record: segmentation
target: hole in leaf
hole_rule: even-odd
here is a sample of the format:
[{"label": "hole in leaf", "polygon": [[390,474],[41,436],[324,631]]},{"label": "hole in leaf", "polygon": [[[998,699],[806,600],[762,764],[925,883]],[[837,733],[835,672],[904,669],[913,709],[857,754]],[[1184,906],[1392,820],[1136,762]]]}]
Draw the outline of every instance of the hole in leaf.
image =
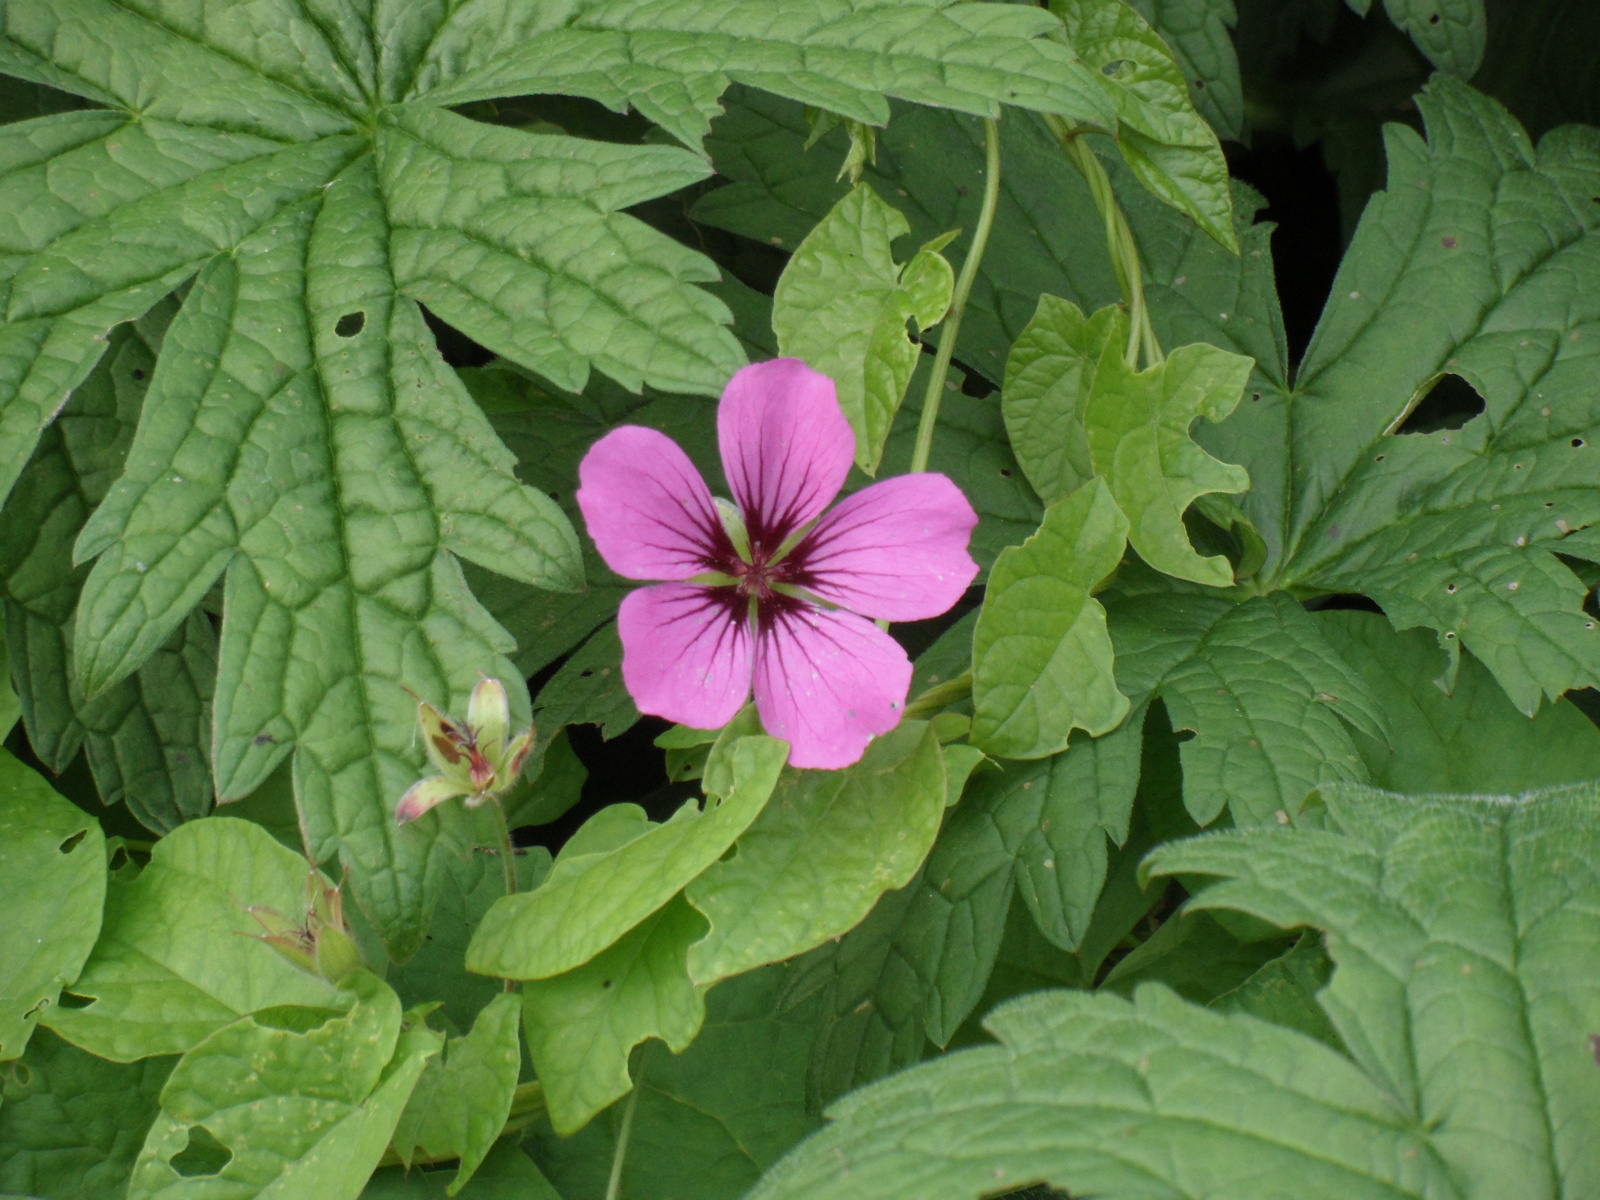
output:
[{"label": "hole in leaf", "polygon": [[350,338],[355,336],[363,330],[365,323],[365,314],[362,310],[342,315],[335,324],[335,332],[339,337]]},{"label": "hole in leaf", "polygon": [[179,1175],[187,1178],[217,1175],[231,1161],[232,1152],[218,1141],[202,1124],[190,1128],[186,1148],[169,1159],[169,1164]]},{"label": "hole in leaf", "polygon": [[1007,468],[1000,468],[1000,475],[1004,478],[1012,478],[1012,471]]},{"label": "hole in leaf", "polygon": [[603,988],[609,989],[612,985],[612,981],[608,979],[603,981]]},{"label": "hole in leaf", "polygon": [[580,672],[580,678],[589,678],[594,674],[594,670],[590,667],[589,669],[585,669]]},{"label": "hole in leaf", "polygon": [[136,381],[142,381],[145,377],[144,369],[136,368],[131,371],[132,378]]},{"label": "hole in leaf", "polygon": [[22,1087],[27,1087],[31,1082],[31,1070],[23,1063],[19,1061],[12,1066],[12,1074],[15,1081]]},{"label": "hole in leaf", "polygon": [[1580,437],[1576,437],[1571,440],[1570,444],[1572,448],[1579,449],[1583,448],[1586,444],[1585,440]]},{"label": "hole in leaf", "polygon": [[1104,64],[1101,69],[1102,73],[1109,77],[1115,77],[1122,73],[1124,68],[1132,65],[1131,61],[1126,59],[1117,59]]},{"label": "hole in leaf", "polygon": [[1470,383],[1459,375],[1447,373],[1436,377],[1430,384],[1424,384],[1425,392],[1414,402],[1410,411],[1391,432],[1398,434],[1417,434],[1459,429],[1474,417],[1486,411],[1485,400]]},{"label": "hole in leaf", "polygon": [[1439,24],[1441,20],[1441,15],[1435,11],[1429,18],[1429,25],[1435,25]]},{"label": "hole in leaf", "polygon": [[131,857],[125,847],[118,846],[112,853],[108,861],[108,870],[112,872],[118,871],[132,861]]},{"label": "hole in leaf", "polygon": [[71,835],[61,842],[58,848],[61,853],[70,854],[83,841],[87,834],[87,828]]},{"label": "hole in leaf", "polygon": [[56,1006],[67,1009],[78,1009],[85,1008],[94,1002],[94,998],[63,991],[58,998]]},{"label": "hole in leaf", "polygon": [[329,1021],[344,1016],[339,1010],[306,1006],[276,1006],[260,1010],[251,1015],[255,1025],[297,1033],[308,1033],[323,1026]]},{"label": "hole in leaf", "polygon": [[1194,82],[1194,87],[1198,90],[1204,90],[1205,86],[1205,81],[1197,78]]}]

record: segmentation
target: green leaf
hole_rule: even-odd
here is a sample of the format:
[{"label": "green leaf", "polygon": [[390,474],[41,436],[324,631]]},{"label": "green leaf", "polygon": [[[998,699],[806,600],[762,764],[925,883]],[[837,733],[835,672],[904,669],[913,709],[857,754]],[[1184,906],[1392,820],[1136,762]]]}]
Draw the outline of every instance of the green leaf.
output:
[{"label": "green leaf", "polygon": [[623,653],[615,622],[602,626],[570,657],[540,691],[535,703],[534,720],[548,733],[570,724],[597,724],[606,740],[619,736],[639,720],[640,714],[625,686],[621,668]]},{"label": "green leaf", "polygon": [[[490,906],[504,895],[504,878],[499,858],[479,851],[450,871],[421,948],[403,964],[390,966],[386,977],[408,1010],[427,1003],[438,1003],[443,1021],[454,1034],[471,1029],[478,1014],[503,991],[503,981],[467,972],[464,955],[472,936]],[[519,851],[517,860],[519,889],[532,891],[548,873],[551,863],[548,851],[538,846]]]},{"label": "green leaf", "polygon": [[[665,1045],[649,1042],[639,1054],[639,1093],[623,1168],[620,1194],[630,1200],[739,1200],[766,1167],[817,1125],[805,1106],[807,1065],[816,1030],[813,1004],[787,1005],[783,994],[790,969],[775,965],[724,982],[708,995],[704,1026],[689,1048],[674,1055]],[[548,1127],[535,1128],[536,1157],[565,1197],[599,1197],[606,1187],[625,1099],[569,1138],[554,1135]]]},{"label": "green leaf", "polygon": [[151,1059],[135,1064],[118,1064],[94,1057],[44,1029],[35,1033],[24,1056],[0,1075],[0,1188],[52,1200],[122,1200],[144,1134],[159,1110],[159,1092],[173,1066],[173,1059]]},{"label": "green leaf", "polygon": [[7,915],[0,925],[0,1061],[22,1056],[34,1027],[56,1001],[62,989],[77,979],[99,932],[106,887],[106,854],[103,834],[97,822],[56,793],[43,778],[5,751],[0,749],[0,910]]},{"label": "green leaf", "polygon": [[1103,482],[1096,479],[1048,508],[1038,531],[1021,546],[1003,551],[991,571],[984,607],[973,633],[973,744],[989,753],[1009,757],[1041,757],[1065,749],[1072,728],[1083,728],[1093,737],[1113,729],[1128,712],[1129,702],[1113,682],[1111,643],[1105,627],[1105,611],[1091,593],[1115,569],[1122,556],[1129,524]]},{"label": "green leaf", "polygon": [[[1465,80],[1474,77],[1483,59],[1487,40],[1487,24],[1484,0],[1384,0],[1386,13],[1395,26],[1409,34],[1416,45],[1435,67]],[[1348,0],[1352,8],[1365,16],[1372,0]]]},{"label": "green leaf", "polygon": [[609,844],[593,852],[569,842],[555,868],[537,890],[501,899],[489,910],[468,948],[467,968],[480,973],[518,979],[539,979],[561,974],[588,961],[666,903],[674,894],[719,858],[758,815],[771,794],[787,752],[787,744],[760,735],[731,738],[727,753],[730,782],[720,791],[709,768],[705,786],[714,793],[703,809],[693,800],[688,801],[665,823],[636,831],[623,845]]},{"label": "green leaf", "polygon": [[661,1038],[674,1053],[682,1052],[695,1037],[705,1016],[704,988],[692,983],[687,968],[688,947],[705,933],[706,920],[680,897],[674,897],[605,950],[569,972],[524,984],[523,1016],[529,1052],[543,1089],[552,1127],[567,1137],[634,1086],[628,1063],[633,1047],[650,1037]]},{"label": "green leaf", "polygon": [[[1278,574],[1283,585],[1367,594],[1399,628],[1432,627],[1452,653],[1463,644],[1487,666],[1518,708],[1531,716],[1543,698],[1600,681],[1600,627],[1581,609],[1585,587],[1556,556],[1567,533],[1600,522],[1592,390],[1594,336],[1569,297],[1600,282],[1594,250],[1600,235],[1599,131],[1571,126],[1547,135],[1536,150],[1502,107],[1446,76],[1436,76],[1419,100],[1429,140],[1400,125],[1388,128],[1389,186],[1368,204],[1296,381],[1294,406],[1282,414],[1276,464],[1247,464],[1258,481],[1265,471],[1296,486],[1281,502],[1291,558]],[[1486,410],[1458,429],[1408,435],[1398,428],[1442,373],[1459,374],[1483,397]]]},{"label": "green leaf", "polygon": [[1112,603],[1108,607],[1118,684],[1136,700],[1155,693],[1165,701],[1174,728],[1197,735],[1181,744],[1184,800],[1190,815],[1204,827],[1227,807],[1237,825],[1252,825],[1292,818],[1312,788],[1326,781],[1365,781],[1368,773],[1345,722],[1377,741],[1388,740],[1384,710],[1364,681],[1336,652],[1297,600],[1281,592],[1239,603],[1219,597],[1158,592]]},{"label": "green leaf", "polygon": [[481,1009],[468,1035],[447,1040],[443,1055],[429,1060],[401,1114],[392,1139],[394,1150],[409,1167],[420,1149],[422,1156],[435,1161],[459,1157],[459,1168],[447,1191],[453,1197],[474,1175],[493,1146],[509,1114],[521,1064],[518,1024],[520,1005],[517,996],[502,992]]},{"label": "green leaf", "polygon": [[11,667],[4,639],[0,639],[0,740],[4,739],[22,716],[22,707],[14,687]]},{"label": "green leaf", "polygon": [[169,299],[135,324],[113,329],[104,358],[76,390],[52,428],[44,433],[0,518],[0,589],[6,600],[8,639],[30,743],[50,768],[62,772],[84,746],[100,797],[109,805],[126,800],[138,820],[159,833],[210,810],[214,790],[209,768],[211,700],[216,670],[216,638],[207,619],[193,613],[135,675],[89,701],[77,685],[72,664],[73,612],[87,571],[73,566],[71,548],[90,511],[102,501],[123,465],[166,326],[177,306]]},{"label": "green leaf", "polygon": [[570,741],[564,731],[555,734],[543,748],[534,751],[540,760],[538,775],[529,782],[525,774],[519,786],[501,797],[508,828],[547,824],[557,820],[579,802],[589,772],[571,747]]},{"label": "green leaf", "polygon": [[1245,1015],[1207,1012],[1154,985],[1139,989],[1131,1001],[1065,990],[1026,997],[990,1016],[989,1027],[1001,1043],[920,1066],[835,1105],[832,1125],[767,1174],[751,1200],[816,1196],[966,1200],[1031,1181],[1108,1197],[1182,1194],[1196,1184],[1244,1200],[1281,1196],[1287,1180],[1298,1194],[1379,1197],[1543,1195],[1578,1198],[1600,1181],[1600,1149],[1588,1133],[1600,1111],[1600,1081],[1582,1032],[1600,1023],[1600,998],[1592,984],[1600,959],[1596,866],[1600,861],[1600,794],[1593,783],[1512,798],[1407,797],[1349,785],[1325,787],[1328,829],[1271,828],[1213,834],[1161,847],[1149,868],[1218,878],[1190,906],[1243,912],[1285,927],[1307,924],[1326,930],[1335,973],[1318,997],[1350,1057],[1304,1035]]},{"label": "green leaf", "polygon": [[859,185],[840,200],[798,247],[779,279],[774,296],[772,318],[780,355],[798,357],[834,380],[841,406],[856,435],[856,464],[870,476],[877,471],[886,440],[920,354],[920,346],[906,337],[906,321],[915,319],[919,335],[942,319],[950,304],[955,275],[939,251],[940,240],[928,243],[905,265],[895,263],[890,244],[908,232],[907,220],[866,185]]},{"label": "green leaf", "polygon": [[1119,0],[1052,0],[1050,10],[1063,19],[1072,48],[1095,70],[1118,115],[1116,145],[1137,178],[1159,198],[1190,217],[1211,236],[1236,254],[1239,248],[1234,233],[1228,169],[1216,134],[1191,104],[1185,79],[1169,47],[1134,7]]},{"label": "green leaf", "polygon": [[1191,102],[1222,138],[1239,140],[1244,130],[1244,110],[1239,65],[1230,32],[1238,17],[1232,0],[1129,0],[1169,47],[1188,84]]},{"label": "green leaf", "polygon": [[883,892],[905,886],[924,860],[937,832],[947,799],[946,767],[932,726],[923,721],[906,721],[890,733],[874,740],[858,764],[840,771],[783,770],[767,806],[736,842],[733,855],[713,864],[687,887],[687,900],[710,920],[710,932],[689,950],[688,973],[697,984],[705,985],[808,950],[857,926]]},{"label": "green leaf", "polygon": [[[1041,12],[943,0],[916,0],[900,5],[891,19],[863,0],[826,0],[776,26],[768,9],[752,0],[734,0],[711,9],[681,0],[612,0],[558,16],[533,13],[499,23],[446,21],[418,73],[418,85],[441,103],[542,91],[586,96],[619,110],[630,103],[688,145],[697,147],[731,79],[748,83],[866,124],[882,126],[890,119],[886,96],[998,117],[1001,95],[1009,103],[1110,127],[1114,114],[1093,77],[1067,46],[1048,37],[1057,26]],[[505,43],[515,49],[490,58]]]},{"label": "green leaf", "polygon": [[[463,1200],[560,1200],[559,1195],[525,1152],[507,1139],[495,1145],[472,1180],[459,1194]],[[436,1169],[392,1167],[377,1171],[360,1195],[361,1200],[441,1200],[450,1195],[448,1181],[454,1176],[454,1168]]]},{"label": "green leaf", "polygon": [[[355,1003],[343,1014],[304,1009],[281,1009],[242,1018],[211,1035],[181,1058],[161,1092],[162,1110],[146,1139],[129,1187],[129,1200],[194,1195],[194,1176],[216,1177],[217,1183],[200,1186],[245,1198],[264,1194],[291,1200],[356,1200],[377,1164],[427,1060],[439,1052],[439,1036],[417,1028],[402,1033],[400,1003],[391,989],[365,971],[346,978]],[[212,1152],[203,1160],[193,1154],[199,1145]]]},{"label": "green leaf", "polygon": [[152,1055],[182,1053],[244,1014],[279,1005],[334,1006],[340,998],[333,986],[295,967],[257,937],[264,931],[245,910],[252,905],[269,907],[298,922],[306,907],[307,863],[254,823],[219,816],[187,823],[155,844],[149,865],[131,883],[115,885],[107,901],[105,926],[74,986],[75,994],[94,999],[85,1007],[53,1009],[47,1021],[56,1032],[100,1057],[126,1062]]},{"label": "green leaf", "polygon": [[1381,706],[1391,732],[1392,747],[1358,732],[1353,737],[1377,786],[1413,793],[1443,792],[1518,793],[1531,789],[1600,777],[1600,730],[1571,703],[1561,699],[1543,708],[1532,720],[1518,712],[1484,666],[1466,654],[1448,696],[1436,681],[1445,673],[1446,657],[1426,630],[1397,633],[1380,615],[1360,612],[1323,612],[1313,617],[1321,632],[1369,686]]},{"label": "green leaf", "polygon": [[1199,911],[1174,916],[1163,922],[1155,932],[1116,963],[1100,985],[1102,989],[1131,999],[1135,989],[1150,983],[1160,983],[1190,1002],[1208,1005],[1244,986],[1249,980],[1286,951],[1284,939],[1243,941],[1207,912]]},{"label": "green leaf", "polygon": [[1212,1007],[1229,1012],[1246,1012],[1277,1024],[1298,1030],[1339,1050],[1344,1049],[1330,1021],[1317,1002],[1316,995],[1328,981],[1332,965],[1319,937],[1307,931],[1282,955],[1267,962],[1239,986],[1212,1001]]}]

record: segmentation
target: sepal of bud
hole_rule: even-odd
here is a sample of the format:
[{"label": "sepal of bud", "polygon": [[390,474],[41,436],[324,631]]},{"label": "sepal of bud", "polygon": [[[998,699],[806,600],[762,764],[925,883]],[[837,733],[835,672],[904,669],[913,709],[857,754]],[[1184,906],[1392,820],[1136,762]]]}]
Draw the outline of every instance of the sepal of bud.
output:
[{"label": "sepal of bud", "polygon": [[469,701],[468,724],[478,747],[490,761],[497,759],[510,734],[510,714],[508,697],[504,687],[498,679],[484,677],[474,687]]},{"label": "sepal of bud", "polygon": [[306,906],[303,918],[297,923],[275,908],[260,905],[250,906],[246,910],[266,932],[258,937],[296,967],[336,984],[352,972],[366,965],[343,917],[341,889],[325,882],[314,866],[308,873]]}]

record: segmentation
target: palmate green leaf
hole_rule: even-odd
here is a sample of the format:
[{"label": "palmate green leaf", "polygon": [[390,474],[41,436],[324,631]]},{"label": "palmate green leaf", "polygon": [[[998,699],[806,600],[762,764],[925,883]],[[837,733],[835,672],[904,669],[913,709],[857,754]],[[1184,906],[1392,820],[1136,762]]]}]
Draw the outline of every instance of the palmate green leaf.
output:
[{"label": "palmate green leaf", "polygon": [[7,914],[0,926],[0,1061],[21,1057],[39,1018],[55,1003],[63,986],[77,978],[99,932],[106,887],[105,837],[96,821],[55,792],[43,778],[0,748],[0,912]]},{"label": "palmate green leaf", "polygon": [[[1581,608],[1584,586],[1555,556],[1568,532],[1600,522],[1600,475],[1594,464],[1600,430],[1592,386],[1600,316],[1594,304],[1600,248],[1600,131],[1573,126],[1550,133],[1536,150],[1504,108],[1442,75],[1418,98],[1430,140],[1398,126],[1388,129],[1389,186],[1370,201],[1296,380],[1292,405],[1273,414],[1247,404],[1236,418],[1238,438],[1267,440],[1266,421],[1276,432],[1275,461],[1245,462],[1253,477],[1291,480],[1277,513],[1258,510],[1255,523],[1290,554],[1275,576],[1282,585],[1369,594],[1399,628],[1431,627],[1451,652],[1464,644],[1488,667],[1519,709],[1531,715],[1542,699],[1600,680],[1600,628]],[[1396,430],[1440,374],[1449,372],[1469,380],[1487,407],[1459,429],[1409,435]]]},{"label": "palmate green leaf", "polygon": [[1190,217],[1220,243],[1236,253],[1228,169],[1217,136],[1191,103],[1185,79],[1169,47],[1133,6],[1120,0],[1051,0],[1050,9],[1063,20],[1069,42],[1098,76],[1118,114],[1117,147],[1137,178],[1159,198]]},{"label": "palmate green leaf", "polygon": [[606,0],[569,9],[508,11],[489,18],[448,20],[430,44],[415,85],[441,103],[541,91],[588,96],[619,110],[629,103],[690,146],[698,147],[731,80],[749,84],[866,124],[882,126],[890,119],[887,96],[989,116],[999,116],[1000,101],[1110,128],[1114,114],[1097,82],[1072,50],[1047,36],[1060,27],[1041,12],[997,5],[916,0],[888,7],[865,0],[822,0],[774,21],[771,9],[752,0],[721,0],[709,5],[688,0]]},{"label": "palmate green leaf", "polygon": [[458,1157],[460,1166],[447,1191],[453,1197],[475,1174],[496,1141],[510,1111],[521,1065],[518,1025],[521,1004],[515,995],[502,992],[481,1009],[467,1036],[448,1039],[442,1055],[430,1058],[401,1114],[392,1138],[393,1148],[408,1167],[417,1156],[435,1161]]},{"label": "palmate green leaf", "polygon": [[1390,736],[1383,708],[1359,674],[1343,661],[1296,599],[1280,592],[1239,602],[1213,595],[1152,592],[1107,603],[1118,685],[1138,702],[1153,694],[1163,698],[1175,728],[1197,735],[1181,744],[1184,805],[1197,823],[1207,826],[1227,807],[1237,825],[1250,825],[1290,819],[1316,784],[1333,781],[1366,782],[1368,771],[1345,723],[1381,743]]},{"label": "palmate green leaf", "polygon": [[889,433],[920,354],[920,346],[906,336],[906,321],[915,320],[919,335],[942,320],[949,307],[954,284],[954,272],[939,251],[955,233],[928,242],[905,265],[895,263],[890,244],[908,232],[907,220],[865,184],[849,192],[800,244],[779,278],[773,298],[772,322],[780,354],[799,358],[835,381],[839,402],[856,436],[856,465],[869,475],[875,474]]},{"label": "palmate green leaf", "polygon": [[688,974],[701,986],[804,952],[855,927],[883,893],[906,885],[923,861],[937,833],[947,800],[946,770],[938,739],[927,721],[906,721],[892,732],[874,740],[858,763],[841,771],[784,770],[760,816],[738,837],[733,855],[715,863],[688,885],[686,899],[710,921],[710,932],[689,949]]},{"label": "palmate green leaf", "polygon": [[1238,61],[1230,31],[1238,19],[1233,0],[1128,0],[1167,44],[1188,82],[1190,99],[1197,111],[1210,123],[1220,137],[1239,140],[1244,128],[1244,108]]},{"label": "palmate green leaf", "polygon": [[31,746],[54,771],[64,771],[83,747],[101,797],[109,805],[125,800],[140,822],[160,833],[209,810],[214,796],[209,761],[212,692],[216,670],[216,638],[207,620],[194,613],[135,674],[89,701],[78,687],[72,663],[73,614],[87,569],[73,567],[71,546],[91,510],[102,501],[123,466],[164,331],[177,305],[168,299],[134,324],[113,329],[104,357],[75,392],[52,428],[45,431],[0,518],[0,588],[5,598],[7,639]]},{"label": "palmate green leaf", "polygon": [[23,1058],[0,1072],[0,1189],[50,1200],[121,1200],[145,1133],[159,1110],[159,1093],[176,1060],[165,1058],[124,1065],[97,1058],[44,1030],[36,1031]]},{"label": "palmate green leaf", "polygon": [[1447,663],[1433,636],[1420,629],[1397,634],[1380,615],[1360,612],[1322,612],[1312,616],[1322,634],[1371,689],[1389,723],[1390,746],[1357,731],[1353,738],[1368,766],[1373,784],[1392,790],[1416,793],[1443,792],[1514,793],[1600,777],[1600,729],[1572,704],[1564,699],[1545,706],[1531,719],[1518,712],[1481,663],[1465,654],[1448,696],[1437,683]]},{"label": "palmate green leaf", "polygon": [[706,933],[706,919],[678,895],[589,961],[561,975],[527,982],[523,990],[523,1019],[529,1053],[542,1086],[552,1127],[562,1136],[569,1136],[634,1086],[628,1063],[633,1047],[650,1037],[659,1038],[675,1053],[681,1053],[694,1039],[705,1017],[705,988],[691,981],[687,967],[688,948]]},{"label": "palmate green leaf", "polygon": [[264,931],[245,909],[251,905],[269,906],[294,922],[304,917],[308,864],[254,823],[217,816],[185,824],[155,844],[149,865],[130,883],[115,883],[107,900],[105,926],[74,986],[76,995],[94,998],[86,1007],[52,1009],[47,1021],[58,1033],[100,1057],[121,1061],[184,1052],[243,1014],[278,1005],[333,1006],[340,995],[331,985],[293,966],[257,937]]},{"label": "palmate green leaf", "polygon": [[1049,507],[1039,530],[1022,545],[1002,552],[991,572],[984,607],[973,633],[973,744],[989,753],[1011,758],[1037,758],[1065,749],[1072,728],[1082,728],[1092,736],[1108,732],[1128,713],[1129,703],[1111,676],[1111,643],[1105,627],[1105,611],[1091,593],[1119,565],[1129,525],[1103,481],[1096,479]]},{"label": "palmate green leaf", "polygon": [[[1487,22],[1484,0],[1384,0],[1385,11],[1394,25],[1409,34],[1419,50],[1439,69],[1465,80],[1475,75],[1484,55],[1487,39]],[[1372,0],[1346,0],[1349,7],[1362,16],[1368,15]]]},{"label": "palmate green leaf", "polygon": [[1044,1180],[1077,1193],[1122,1197],[1204,1190],[1244,1198],[1281,1196],[1290,1182],[1298,1194],[1382,1197],[1586,1196],[1600,1178],[1600,1149],[1589,1134],[1600,1111],[1600,1082],[1584,1032],[1600,1022],[1600,928],[1596,927],[1599,795],[1592,784],[1510,798],[1400,796],[1347,785],[1325,789],[1329,830],[1265,829],[1204,836],[1158,849],[1152,868],[1222,878],[1193,903],[1236,910],[1285,926],[1308,924],[1327,930],[1336,971],[1319,999],[1351,1056],[1249,1016],[1208,1013],[1155,986],[1127,1001],[1072,992],[1045,993],[1016,1002],[989,1018],[1001,1046],[950,1056],[862,1092],[832,1110],[836,1122],[769,1173],[751,1197],[977,1198],[1004,1184]]},{"label": "palmate green leaf", "polygon": [[635,805],[617,805],[596,815],[568,841],[550,874],[538,889],[499,900],[488,912],[468,948],[467,968],[480,973],[515,979],[539,979],[559,975],[586,962],[661,907],[686,884],[719,859],[760,812],[770,796],[788,752],[787,744],[761,735],[741,736],[724,734],[712,756],[726,755],[720,771],[708,766],[705,783],[709,795],[704,808],[690,799],[665,824],[651,824]]},{"label": "palmate green leaf", "polygon": [[421,1029],[402,1030],[400,1003],[392,990],[370,973],[357,971],[342,986],[349,1012],[285,1008],[242,1018],[211,1035],[182,1057],[161,1091],[162,1109],[147,1137],[128,1190],[129,1200],[166,1200],[218,1194],[246,1198],[264,1195],[291,1200],[356,1200],[380,1159],[403,1109],[428,1059],[440,1052],[440,1036]]},{"label": "palmate green leaf", "polygon": [[1233,583],[1233,570],[1223,556],[1203,558],[1193,550],[1183,524],[1184,511],[1199,497],[1216,492],[1238,493],[1250,486],[1245,470],[1213,458],[1190,439],[1190,426],[1201,416],[1216,424],[1234,410],[1252,370],[1251,360],[1201,342],[1176,349],[1163,363],[1140,372],[1130,368],[1122,356],[1129,329],[1125,313],[1112,307],[1087,317],[1073,304],[1047,295],[1009,355],[1002,405],[1011,439],[1035,489],[1050,503],[1099,474],[1131,524],[1127,537],[1144,560],[1167,574],[1222,588]]},{"label": "palmate green leaf", "polygon": [[[620,1196],[633,1200],[738,1200],[769,1165],[817,1125],[806,1104],[807,1063],[816,1032],[815,1003],[784,1004],[784,989],[792,968],[773,965],[724,982],[707,996],[705,1022],[694,1042],[679,1054],[652,1041],[639,1053],[639,1092],[623,1167]],[[566,1198],[603,1197],[623,1111],[629,1102],[623,1099],[571,1137],[561,1137],[542,1125],[534,1130],[536,1158]]]}]

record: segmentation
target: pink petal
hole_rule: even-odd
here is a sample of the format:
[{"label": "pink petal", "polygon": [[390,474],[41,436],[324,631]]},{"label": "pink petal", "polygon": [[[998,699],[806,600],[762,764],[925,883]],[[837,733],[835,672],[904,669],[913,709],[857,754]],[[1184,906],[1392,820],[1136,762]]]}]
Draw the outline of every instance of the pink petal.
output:
[{"label": "pink petal", "polygon": [[796,359],[778,359],[741,368],[727,385],[718,410],[719,447],[729,486],[745,517],[753,539],[772,546],[819,515],[842,487],[854,456],[856,439],[837,402],[833,381]]},{"label": "pink petal", "polygon": [[607,565],[618,574],[631,579],[680,580],[708,570],[725,536],[708,488],[696,468],[675,442],[655,429],[623,425],[593,444],[579,467],[580,487],[576,496],[590,534]]},{"label": "pink petal", "polygon": [[713,730],[732,720],[749,695],[752,667],[752,641],[746,615],[728,604],[728,589],[712,589],[679,583],[667,583],[634,591],[624,598],[618,613],[618,630],[624,649],[622,668],[624,683],[640,711],[695,728]]},{"label": "pink petal", "polygon": [[822,598],[866,616],[899,621],[927,619],[948,611],[974,579],[979,569],[968,552],[969,538],[979,519],[959,488],[940,473],[897,476],[867,487],[830,510],[792,553],[801,574],[795,580]]},{"label": "pink petal", "polygon": [[894,729],[902,715],[913,669],[904,651],[892,638],[865,619],[843,611],[827,612],[809,607],[780,611],[769,628],[762,631],[756,658],[754,688],[759,714],[769,735],[791,742],[790,765],[803,768],[841,768],[859,760],[871,738]]}]

